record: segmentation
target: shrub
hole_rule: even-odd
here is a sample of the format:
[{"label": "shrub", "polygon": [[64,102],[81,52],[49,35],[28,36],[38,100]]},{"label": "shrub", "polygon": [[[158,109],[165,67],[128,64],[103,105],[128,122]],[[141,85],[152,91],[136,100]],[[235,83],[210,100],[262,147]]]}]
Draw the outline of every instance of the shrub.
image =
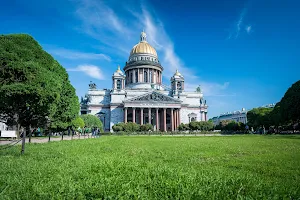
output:
[{"label": "shrub", "polygon": [[121,126],[122,125],[116,124],[112,126],[113,131],[116,132],[123,131],[123,127]]},{"label": "shrub", "polygon": [[113,125],[112,129],[113,129],[114,132],[124,131],[127,132],[135,132],[140,131],[140,125],[132,122],[124,123],[123,122]]},{"label": "shrub", "polygon": [[151,130],[152,132],[153,128],[153,125],[152,125],[148,123],[146,124],[144,124],[140,126],[140,130],[143,131],[150,131]]},{"label": "shrub", "polygon": [[180,131],[184,131],[189,130],[189,124],[185,124],[181,123],[178,127],[179,132]]}]

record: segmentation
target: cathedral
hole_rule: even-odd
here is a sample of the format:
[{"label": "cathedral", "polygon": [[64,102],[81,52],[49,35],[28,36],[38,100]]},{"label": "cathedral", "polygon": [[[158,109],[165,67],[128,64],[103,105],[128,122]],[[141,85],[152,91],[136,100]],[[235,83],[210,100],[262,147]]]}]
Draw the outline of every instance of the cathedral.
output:
[{"label": "cathedral", "polygon": [[177,70],[170,79],[170,86],[164,85],[162,81],[162,74],[164,69],[160,62],[156,50],[146,41],[146,33],[143,31],[140,36],[140,42],[133,47],[130,53],[129,58],[122,71],[119,66],[112,76],[112,89],[97,89],[95,82],[90,84],[88,92],[85,97],[81,99],[81,114],[90,114],[98,116],[104,124],[105,131],[112,131],[112,125],[122,122],[132,122],[142,124],[151,123],[156,131],[175,131],[180,123],[188,123],[192,121],[207,121],[207,108],[206,101],[203,100],[203,94],[199,86],[195,92],[185,91],[185,83],[184,76]]}]

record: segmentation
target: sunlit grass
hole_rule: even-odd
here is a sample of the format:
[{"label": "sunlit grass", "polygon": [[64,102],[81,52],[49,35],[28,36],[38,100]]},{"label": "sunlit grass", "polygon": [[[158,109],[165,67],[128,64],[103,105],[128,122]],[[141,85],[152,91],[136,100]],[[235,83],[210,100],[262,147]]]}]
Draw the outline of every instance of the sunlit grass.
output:
[{"label": "sunlit grass", "polygon": [[107,136],[94,139],[55,142],[42,144],[32,144],[26,146],[26,153],[23,157],[19,155],[20,146],[6,151],[0,151],[0,199],[93,199],[97,198],[118,199],[232,199],[240,198],[261,199],[300,199],[300,136],[236,136],[214,137],[163,137]]}]

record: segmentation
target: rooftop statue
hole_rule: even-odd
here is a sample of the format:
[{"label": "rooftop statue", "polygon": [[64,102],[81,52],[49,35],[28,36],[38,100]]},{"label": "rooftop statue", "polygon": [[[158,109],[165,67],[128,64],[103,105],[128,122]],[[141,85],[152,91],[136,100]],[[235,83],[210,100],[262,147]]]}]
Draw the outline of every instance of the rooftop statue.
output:
[{"label": "rooftop statue", "polygon": [[89,89],[92,90],[97,88],[96,84],[91,81],[90,80]]},{"label": "rooftop statue", "polygon": [[202,92],[200,86],[200,85],[196,88],[196,92],[201,93]]}]

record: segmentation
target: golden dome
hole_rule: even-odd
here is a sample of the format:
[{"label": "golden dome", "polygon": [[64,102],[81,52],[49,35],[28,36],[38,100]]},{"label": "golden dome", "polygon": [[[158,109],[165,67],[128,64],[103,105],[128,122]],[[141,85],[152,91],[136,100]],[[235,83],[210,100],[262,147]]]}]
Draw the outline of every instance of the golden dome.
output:
[{"label": "golden dome", "polygon": [[123,72],[120,70],[120,66],[118,64],[118,68],[116,72]]},{"label": "golden dome", "polygon": [[180,74],[177,68],[176,71],[174,75],[175,76],[182,76],[181,73]]},{"label": "golden dome", "polygon": [[156,56],[157,56],[157,52],[156,51],[146,40],[146,33],[143,31],[141,34],[140,38],[140,42],[133,47],[131,51],[130,55],[134,54],[138,54],[143,53],[152,54]]}]

